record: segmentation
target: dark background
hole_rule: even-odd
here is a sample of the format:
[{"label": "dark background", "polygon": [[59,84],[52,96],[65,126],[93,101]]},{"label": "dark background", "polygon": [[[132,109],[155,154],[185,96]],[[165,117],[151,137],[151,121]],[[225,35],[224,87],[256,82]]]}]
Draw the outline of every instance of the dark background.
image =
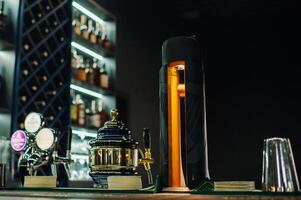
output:
[{"label": "dark background", "polygon": [[150,127],[153,134],[153,152],[156,162],[154,169],[155,174],[159,173],[159,119],[158,74],[161,63],[161,46],[164,40],[170,37],[181,35],[197,35],[204,51],[204,59],[206,74],[209,159],[209,167],[211,178],[215,180],[255,180],[258,188],[261,179],[262,151],[263,139],[276,136],[290,138],[295,158],[298,173],[301,174],[301,104],[301,67],[301,33],[300,29],[301,13],[301,2],[285,0],[279,1],[245,0],[210,0],[196,1],[192,0],[154,1],[129,0],[125,1],[97,0],[101,5],[117,17],[117,90],[122,100],[119,106],[122,111],[121,116],[137,139],[142,140],[142,127]]}]

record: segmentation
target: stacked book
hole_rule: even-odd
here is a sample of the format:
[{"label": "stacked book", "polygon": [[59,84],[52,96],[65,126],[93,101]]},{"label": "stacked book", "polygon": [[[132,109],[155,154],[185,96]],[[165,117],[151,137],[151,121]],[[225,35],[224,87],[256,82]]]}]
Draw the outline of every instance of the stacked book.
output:
[{"label": "stacked book", "polygon": [[217,181],[215,182],[214,183],[214,191],[254,191],[255,189],[255,182],[253,181]]}]

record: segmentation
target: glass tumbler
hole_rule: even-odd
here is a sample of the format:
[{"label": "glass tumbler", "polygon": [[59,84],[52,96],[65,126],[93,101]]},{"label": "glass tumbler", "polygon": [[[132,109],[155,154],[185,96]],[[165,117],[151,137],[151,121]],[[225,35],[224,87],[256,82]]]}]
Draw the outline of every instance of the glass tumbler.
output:
[{"label": "glass tumbler", "polygon": [[263,155],[262,178],[262,188],[264,191],[275,192],[294,192],[299,191],[299,183],[296,170],[293,154],[290,143],[290,140],[286,138],[269,138],[264,140]]}]

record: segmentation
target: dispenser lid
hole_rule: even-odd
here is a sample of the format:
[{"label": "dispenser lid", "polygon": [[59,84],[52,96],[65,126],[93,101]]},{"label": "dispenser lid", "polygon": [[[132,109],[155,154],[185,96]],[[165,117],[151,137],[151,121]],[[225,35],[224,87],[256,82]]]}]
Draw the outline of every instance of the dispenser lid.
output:
[{"label": "dispenser lid", "polygon": [[96,139],[93,139],[89,142],[90,146],[98,146],[96,147],[107,146],[105,147],[111,146],[123,148],[137,148],[138,144],[138,142],[132,138],[131,132],[128,130],[122,122],[117,120],[118,113],[117,109],[113,109],[112,111],[111,109],[111,120],[106,122],[103,127],[98,130],[97,137]]},{"label": "dispenser lid", "polygon": [[106,122],[105,121],[104,127],[100,128],[98,131],[97,139],[127,139],[131,138],[131,134],[130,132],[125,126],[123,122],[117,120],[118,113],[117,109],[112,109],[110,113],[111,115],[111,120]]}]

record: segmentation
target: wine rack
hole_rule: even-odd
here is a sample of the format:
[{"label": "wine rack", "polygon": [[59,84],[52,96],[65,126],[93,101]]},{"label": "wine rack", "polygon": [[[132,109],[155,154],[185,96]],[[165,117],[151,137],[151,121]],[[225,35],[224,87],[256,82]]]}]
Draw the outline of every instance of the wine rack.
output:
[{"label": "wine rack", "polygon": [[37,1],[24,0],[23,10],[21,24],[22,26],[20,35],[22,39],[20,47],[19,68],[16,73],[16,80],[15,95],[18,102],[16,104],[16,114],[13,120],[13,130],[24,128],[23,123],[25,116],[30,112],[38,112],[43,114],[49,127],[57,128],[59,130],[63,130],[69,123],[69,107],[70,63],[71,24],[71,3],[67,0],[35,0]]}]

